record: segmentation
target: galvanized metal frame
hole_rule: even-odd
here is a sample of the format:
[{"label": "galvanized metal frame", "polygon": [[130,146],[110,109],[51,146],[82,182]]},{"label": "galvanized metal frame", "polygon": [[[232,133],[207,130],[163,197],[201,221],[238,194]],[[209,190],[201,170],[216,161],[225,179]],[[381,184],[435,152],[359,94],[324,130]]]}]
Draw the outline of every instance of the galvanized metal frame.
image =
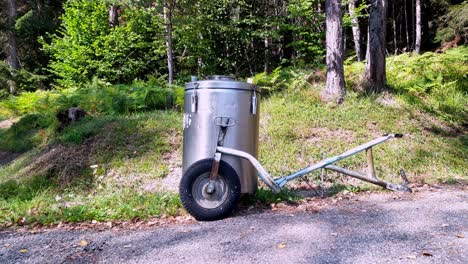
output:
[{"label": "galvanized metal frame", "polygon": [[[216,147],[217,152],[243,158],[249,160],[256,169],[263,182],[276,193],[279,193],[283,186],[290,181],[320,169],[328,169],[337,172],[374,184],[378,185],[390,190],[411,192],[411,189],[407,185],[407,180],[402,171],[401,175],[403,179],[403,184],[395,184],[378,179],[375,175],[375,171],[373,161],[372,147],[385,142],[393,138],[399,138],[403,136],[400,134],[388,134],[368,142],[345,152],[339,155],[328,158],[321,161],[308,167],[286,176],[273,179],[269,173],[264,168],[257,159],[248,153],[234,149],[221,146]],[[333,165],[334,163],[354,155],[363,151],[366,151],[368,164],[368,176],[346,169]]]}]

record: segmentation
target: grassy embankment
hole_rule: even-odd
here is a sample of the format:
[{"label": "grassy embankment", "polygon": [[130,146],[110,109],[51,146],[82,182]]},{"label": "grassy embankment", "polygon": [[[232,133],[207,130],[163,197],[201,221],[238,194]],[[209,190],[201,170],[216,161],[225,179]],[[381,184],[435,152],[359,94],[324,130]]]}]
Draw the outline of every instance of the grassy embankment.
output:
[{"label": "grassy embankment", "polygon": [[[163,214],[174,215],[182,213],[177,194],[161,190],[161,180],[166,177],[173,177],[180,162],[182,125],[180,112],[173,110],[140,111],[145,109],[145,103],[137,104],[138,98],[129,103],[119,93],[120,103],[116,104],[115,93],[111,92],[97,96],[75,96],[76,92],[65,91],[67,96],[39,93],[25,95],[2,102],[1,119],[20,118],[12,127],[0,129],[0,225],[24,223],[55,223],[61,221],[108,220],[121,219],[146,218]],[[380,96],[364,95],[358,90],[359,76],[364,65],[355,63],[346,66],[347,83],[349,90],[345,103],[337,108],[319,101],[320,90],[323,85],[319,74],[308,75],[309,71],[282,69],[268,76],[257,76],[258,85],[268,87],[269,91],[262,99],[261,143],[260,158],[264,166],[274,175],[289,173],[327,156],[339,153],[353,146],[389,132],[399,132],[407,136],[375,148],[376,169],[379,176],[388,180],[399,181],[397,171],[403,167],[412,181],[436,183],[455,183],[467,180],[468,137],[467,133],[468,78],[468,48],[462,47],[440,55],[429,53],[420,56],[402,55],[388,59],[388,83],[393,92]],[[58,132],[52,113],[62,100],[78,103],[90,112],[91,116]],[[330,186],[354,190],[370,186],[330,174]],[[361,155],[344,161],[339,165],[358,170],[366,169],[365,158]],[[257,197],[262,200],[274,200],[268,192],[262,191]],[[23,100],[21,109],[11,106]],[[316,181],[320,175],[310,175],[309,180]],[[108,86],[107,91],[115,91]]]}]

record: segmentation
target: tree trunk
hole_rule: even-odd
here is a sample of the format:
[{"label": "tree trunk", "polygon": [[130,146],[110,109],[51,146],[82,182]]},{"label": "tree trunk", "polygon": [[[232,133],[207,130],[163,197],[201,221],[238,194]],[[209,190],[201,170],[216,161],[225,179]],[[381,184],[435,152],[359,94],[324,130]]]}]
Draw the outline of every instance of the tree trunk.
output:
[{"label": "tree trunk", "polygon": [[386,77],[385,54],[386,9],[387,5],[386,0],[372,0],[370,7],[368,38],[365,73],[366,84],[365,85],[367,92],[380,93],[386,90]]},{"label": "tree trunk", "polygon": [[348,4],[352,25],[352,29],[354,45],[357,59],[357,61],[362,61],[362,55],[360,43],[360,30],[357,16],[355,13],[355,4],[356,0],[350,0],[349,5]]},{"label": "tree trunk", "polygon": [[37,0],[36,3],[37,12],[39,15],[42,14],[43,9],[44,5],[44,0]]},{"label": "tree trunk", "polygon": [[408,24],[407,7],[407,1],[405,0],[404,3],[404,8],[405,24],[406,40],[406,52],[409,52],[410,48],[409,33]]},{"label": "tree trunk", "polygon": [[15,0],[8,0],[8,42],[7,47],[8,63],[10,70],[11,78],[8,82],[10,93],[12,94],[16,93],[16,83],[14,79],[16,72],[19,68],[19,64],[17,56],[16,39],[14,30],[14,26],[16,21],[16,5]]},{"label": "tree trunk", "polygon": [[269,73],[270,71],[269,63],[270,61],[270,42],[268,36],[267,36],[265,37],[264,38],[264,72]]},{"label": "tree trunk", "polygon": [[393,35],[394,53],[394,55],[397,55],[398,51],[397,42],[397,31],[396,27],[395,10],[395,6],[397,1],[393,1],[392,4],[392,19]]},{"label": "tree trunk", "polygon": [[326,0],[326,44],[327,50],[326,57],[327,71],[326,88],[322,94],[322,98],[327,101],[331,101],[332,100],[339,104],[343,102],[346,90],[345,89],[345,84],[343,62],[343,40],[342,21],[341,0]]},{"label": "tree trunk", "polygon": [[411,48],[414,52],[415,46],[415,38],[416,40],[415,31],[415,8],[414,4],[415,0],[411,0],[412,16],[412,43]]},{"label": "tree trunk", "polygon": [[166,1],[163,10],[164,16],[164,20],[166,24],[166,46],[167,50],[168,72],[168,83],[171,85],[173,82],[174,68],[173,57],[172,24],[172,19],[173,19],[172,15],[173,7],[172,3],[167,3],[170,1]]},{"label": "tree trunk", "polygon": [[119,6],[115,5],[111,5],[109,9],[109,24],[111,27],[115,27],[118,26],[118,16]]},{"label": "tree trunk", "polygon": [[421,36],[422,32],[421,27],[421,0],[416,0],[416,33],[415,48],[415,52],[419,54],[421,53]]}]

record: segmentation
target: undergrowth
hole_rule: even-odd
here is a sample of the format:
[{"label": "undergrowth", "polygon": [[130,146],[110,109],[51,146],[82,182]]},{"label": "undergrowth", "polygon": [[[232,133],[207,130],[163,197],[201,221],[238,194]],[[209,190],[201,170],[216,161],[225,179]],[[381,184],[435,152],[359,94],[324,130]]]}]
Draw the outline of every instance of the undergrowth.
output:
[{"label": "undergrowth", "polygon": [[[161,193],[155,186],[172,171],[174,155],[181,156],[182,114],[171,109],[159,111],[153,109],[166,108],[169,96],[180,106],[183,102],[183,89],[153,88],[137,82],[131,85],[109,85],[97,81],[85,88],[25,93],[0,102],[0,117],[22,117],[10,128],[0,129],[0,151],[24,152],[14,160],[0,165],[0,225],[28,223],[50,223],[94,220],[103,221],[119,219],[142,219],[163,214],[181,214],[181,206],[176,193]],[[467,47],[462,47],[443,54],[427,53],[421,56],[407,54],[388,58],[388,82],[391,92],[380,95],[363,95],[358,86],[364,64],[354,63],[346,65],[348,92],[345,102],[338,107],[321,102],[320,93],[323,86],[323,72],[280,67],[271,74],[259,74],[254,79],[257,85],[266,88],[261,102],[260,149],[259,157],[262,164],[274,177],[289,174],[329,156],[339,154],[357,145],[387,133],[403,133],[405,137],[374,147],[374,153],[377,175],[384,179],[399,183],[398,170],[405,168],[410,181],[453,184],[466,181],[467,170],[468,138],[466,131],[467,81]],[[307,177],[316,183],[323,176],[329,183],[329,193],[336,193],[345,190],[352,192],[369,189],[369,186],[329,172],[320,176],[318,172]],[[56,129],[55,113],[58,109],[79,104],[90,115],[60,131]],[[278,195],[260,188],[253,200],[266,204],[299,199],[295,194],[287,190]],[[342,161],[338,165],[355,170],[366,171],[366,157],[361,154]]]},{"label": "undergrowth", "polygon": [[[427,52],[421,55],[417,55],[408,53],[387,58],[387,83],[392,93],[405,102],[408,107],[426,112],[451,123],[467,126],[468,114],[467,108],[468,102],[468,46],[462,46],[457,48],[451,49],[441,54]],[[355,62],[345,66],[345,72],[348,88],[359,92],[360,88],[359,85],[364,67],[364,63],[357,63]]]},{"label": "undergrowth", "polygon": [[183,103],[183,88],[177,86],[171,87],[166,87],[166,85],[156,82],[151,82],[135,81],[131,84],[124,84],[112,85],[96,79],[93,82],[83,87],[62,89],[57,89],[48,91],[24,92],[17,96],[11,96],[8,98],[0,101],[0,117],[3,119],[16,116],[21,116],[26,114],[35,113],[54,115],[60,110],[78,106],[91,114],[103,114],[107,115],[118,114],[123,114],[160,109],[181,108]]}]

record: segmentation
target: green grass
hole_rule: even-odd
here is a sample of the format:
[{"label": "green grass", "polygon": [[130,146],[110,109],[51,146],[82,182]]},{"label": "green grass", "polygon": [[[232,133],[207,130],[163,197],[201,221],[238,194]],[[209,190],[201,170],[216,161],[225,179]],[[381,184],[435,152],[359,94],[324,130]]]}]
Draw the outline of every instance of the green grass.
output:
[{"label": "green grass", "polygon": [[[350,94],[344,104],[337,108],[332,108],[318,101],[309,101],[305,92],[298,94],[285,94],[270,97],[264,101],[262,107],[263,121],[261,125],[261,131],[260,158],[267,169],[274,175],[284,175],[306,166],[328,156],[339,154],[352,147],[387,133],[402,133],[406,135],[403,139],[397,139],[375,148],[376,170],[384,178],[391,180],[398,180],[397,173],[401,166],[409,172],[410,177],[423,177],[429,180],[442,177],[464,177],[468,172],[466,167],[467,151],[467,136],[462,133],[452,135],[450,125],[436,119],[422,115],[417,109],[413,109],[403,101],[396,99],[401,106],[397,108],[380,104],[378,98],[366,97],[361,97],[356,94]],[[341,165],[355,169],[365,169],[365,158],[363,154],[340,162]]]},{"label": "green grass", "polygon": [[23,152],[44,144],[54,131],[54,120],[53,116],[42,114],[27,114],[21,118],[18,122],[14,123],[9,129],[0,129],[0,149],[13,152]]},{"label": "green grass", "polygon": [[[174,139],[180,138],[181,130],[181,114],[174,111],[156,111],[136,114],[88,117],[68,127],[61,132],[54,135],[47,144],[37,145],[28,145],[29,150],[12,162],[0,167],[0,226],[22,223],[40,223],[45,224],[66,221],[70,222],[90,220],[126,220],[136,218],[142,219],[163,214],[171,215],[180,214],[181,206],[177,195],[173,193],[156,193],[144,190],[144,186],[152,181],[166,176],[168,172],[168,161],[163,158],[165,154],[180,148],[180,142]],[[11,128],[2,132],[10,133]],[[9,150],[4,145],[0,149]],[[39,132],[32,130],[33,134]]]},{"label": "green grass", "polygon": [[[406,136],[375,147],[374,152],[377,175],[384,179],[399,183],[398,170],[404,168],[410,181],[449,184],[465,183],[468,174],[467,159],[468,155],[466,73],[466,46],[441,55],[429,54],[418,56],[404,54],[388,59],[388,83],[393,89],[384,95],[365,95],[358,88],[362,64],[354,63],[346,66],[347,80],[349,90],[344,104],[337,107],[320,101],[321,82],[314,83],[309,71],[292,69],[277,69],[272,76],[261,75],[256,78],[260,85],[270,87],[261,100],[260,161],[273,176],[285,175],[332,155],[336,155],[355,146],[387,133],[402,133]],[[22,152],[14,161],[0,166],[0,225],[24,223],[50,223],[95,220],[102,221],[138,218],[142,219],[163,214],[174,215],[183,213],[176,193],[160,193],[152,187],[173,170],[175,157],[181,157],[182,113],[172,110],[118,114],[109,110],[97,111],[97,104],[89,116],[57,133],[51,112],[38,110],[36,102],[19,111],[22,117],[12,128],[0,130],[0,151]],[[348,180],[333,173],[326,173],[325,178],[329,179],[328,194],[345,191],[354,192],[370,189],[370,185]],[[254,197],[254,201],[267,204],[283,201],[293,202],[300,198],[288,189],[277,195],[262,187]],[[341,161],[338,165],[365,172],[366,162],[364,154]],[[309,176],[310,180],[317,182],[321,176],[317,173]],[[38,96],[27,94],[31,99]],[[36,109],[30,113],[26,109]]]},{"label": "green grass", "polygon": [[[66,192],[60,192],[46,181],[36,187],[27,186],[28,181],[20,185],[12,181],[6,182],[0,186],[0,208],[2,211],[2,216],[0,219],[0,225],[39,223],[46,224],[50,223],[88,221],[94,220],[101,221],[118,220],[145,219],[162,215],[175,215],[179,213],[181,206],[178,196],[172,193],[160,193],[154,194],[146,193],[142,193],[136,190],[124,189],[114,191],[108,190],[91,195],[86,193]],[[16,190],[16,194],[11,192],[12,188]]]}]

